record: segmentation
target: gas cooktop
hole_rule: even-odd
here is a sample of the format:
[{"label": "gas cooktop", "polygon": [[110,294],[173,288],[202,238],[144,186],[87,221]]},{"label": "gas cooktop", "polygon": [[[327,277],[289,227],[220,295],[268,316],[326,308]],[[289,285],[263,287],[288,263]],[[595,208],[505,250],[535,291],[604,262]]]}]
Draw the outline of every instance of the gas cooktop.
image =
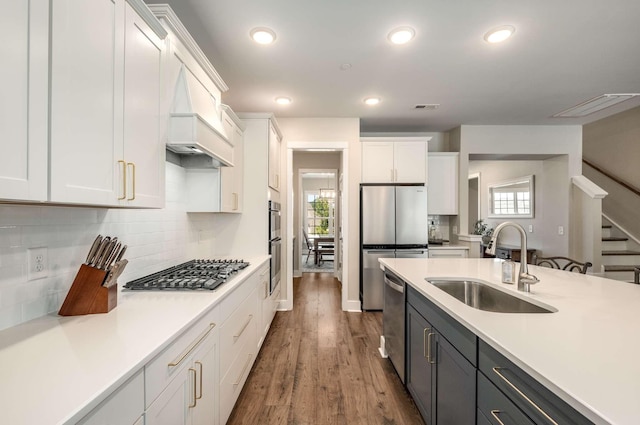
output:
[{"label": "gas cooktop", "polygon": [[125,284],[124,287],[131,290],[213,290],[228,280],[232,275],[249,266],[249,263],[242,260],[192,260],[181,264],[132,281]]}]

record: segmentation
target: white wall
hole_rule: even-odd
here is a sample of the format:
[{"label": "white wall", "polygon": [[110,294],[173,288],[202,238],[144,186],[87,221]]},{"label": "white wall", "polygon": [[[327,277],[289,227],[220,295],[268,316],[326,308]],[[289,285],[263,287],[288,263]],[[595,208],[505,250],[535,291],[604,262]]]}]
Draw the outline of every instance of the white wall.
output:
[{"label": "white wall", "polygon": [[[85,260],[90,246],[97,234],[116,236],[129,247],[124,257],[130,261],[118,283],[123,284],[131,280],[196,257],[209,257],[214,248],[213,229],[211,219],[212,214],[187,214],[185,210],[184,187],[185,176],[184,169],[167,162],[166,169],[166,208],[158,210],[130,210],[69,207],[0,205],[0,330],[41,316],[58,311],[80,266]],[[31,281],[27,281],[27,249],[34,247],[48,247],[49,277]]]},{"label": "white wall", "polygon": [[[460,178],[459,195],[460,207],[459,216],[451,226],[457,228],[459,234],[468,234],[472,229],[468,228],[468,190],[469,154],[476,154],[553,155],[566,155],[566,174],[561,180],[557,182],[559,191],[569,193],[571,176],[582,174],[582,128],[578,126],[497,126],[493,125],[481,126],[470,126],[464,125],[449,132],[449,142],[452,150],[460,150]],[[568,250],[569,232],[567,225],[560,244]],[[569,217],[569,203],[567,199],[567,207],[561,206],[562,210],[557,213]]]},{"label": "white wall", "polygon": [[[345,271],[348,277],[347,300],[343,300],[343,305],[350,309],[359,308],[359,204],[359,185],[361,174],[360,134],[360,124],[358,118],[279,118],[278,121],[283,134],[283,148],[290,142],[315,142],[321,144],[327,142],[343,142],[348,143],[348,169],[349,181],[344,183],[349,192],[349,202],[344,211],[349,230],[349,246],[344,248],[348,250],[349,266]],[[283,171],[282,175],[286,175],[286,180],[284,184],[285,190],[290,190],[293,186],[291,181],[292,177],[286,174],[287,154],[287,149],[283,149],[282,159]],[[283,273],[283,282],[291,278],[292,265],[282,265],[287,273]],[[288,211],[287,199],[281,199],[284,211]],[[283,234],[283,239],[287,240],[291,235]]]}]

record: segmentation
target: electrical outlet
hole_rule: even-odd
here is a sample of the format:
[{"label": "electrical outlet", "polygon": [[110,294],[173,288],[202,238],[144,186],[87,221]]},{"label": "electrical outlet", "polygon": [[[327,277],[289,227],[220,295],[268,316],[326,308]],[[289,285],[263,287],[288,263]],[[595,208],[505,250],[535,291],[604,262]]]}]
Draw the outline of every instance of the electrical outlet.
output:
[{"label": "electrical outlet", "polygon": [[533,226],[531,223],[528,227],[528,232],[531,233],[533,232]]},{"label": "electrical outlet", "polygon": [[558,235],[564,235],[564,227],[562,226],[558,226]]},{"label": "electrical outlet", "polygon": [[37,248],[32,248],[28,249],[28,280],[34,280],[43,278],[48,276],[48,251],[46,247],[39,247]]}]

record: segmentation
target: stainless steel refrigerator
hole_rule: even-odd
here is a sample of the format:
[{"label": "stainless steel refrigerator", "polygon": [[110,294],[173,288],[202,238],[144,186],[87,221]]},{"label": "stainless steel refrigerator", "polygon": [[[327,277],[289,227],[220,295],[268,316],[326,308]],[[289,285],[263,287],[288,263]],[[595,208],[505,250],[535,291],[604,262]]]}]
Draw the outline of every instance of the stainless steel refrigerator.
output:
[{"label": "stainless steel refrigerator", "polygon": [[360,280],[360,297],[362,310],[382,310],[384,302],[384,277],[378,261],[381,258],[426,258],[428,254],[428,244],[427,189],[424,185],[404,184],[392,185],[360,184],[360,233],[361,237]]}]

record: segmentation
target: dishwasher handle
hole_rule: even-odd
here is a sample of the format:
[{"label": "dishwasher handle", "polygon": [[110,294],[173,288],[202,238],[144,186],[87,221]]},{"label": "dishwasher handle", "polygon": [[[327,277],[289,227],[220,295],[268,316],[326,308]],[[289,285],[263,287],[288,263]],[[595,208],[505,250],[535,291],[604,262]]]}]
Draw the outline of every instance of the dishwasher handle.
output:
[{"label": "dishwasher handle", "polygon": [[396,291],[400,293],[404,293],[404,286],[391,281],[387,276],[385,273],[384,277],[384,281],[387,286]]}]

